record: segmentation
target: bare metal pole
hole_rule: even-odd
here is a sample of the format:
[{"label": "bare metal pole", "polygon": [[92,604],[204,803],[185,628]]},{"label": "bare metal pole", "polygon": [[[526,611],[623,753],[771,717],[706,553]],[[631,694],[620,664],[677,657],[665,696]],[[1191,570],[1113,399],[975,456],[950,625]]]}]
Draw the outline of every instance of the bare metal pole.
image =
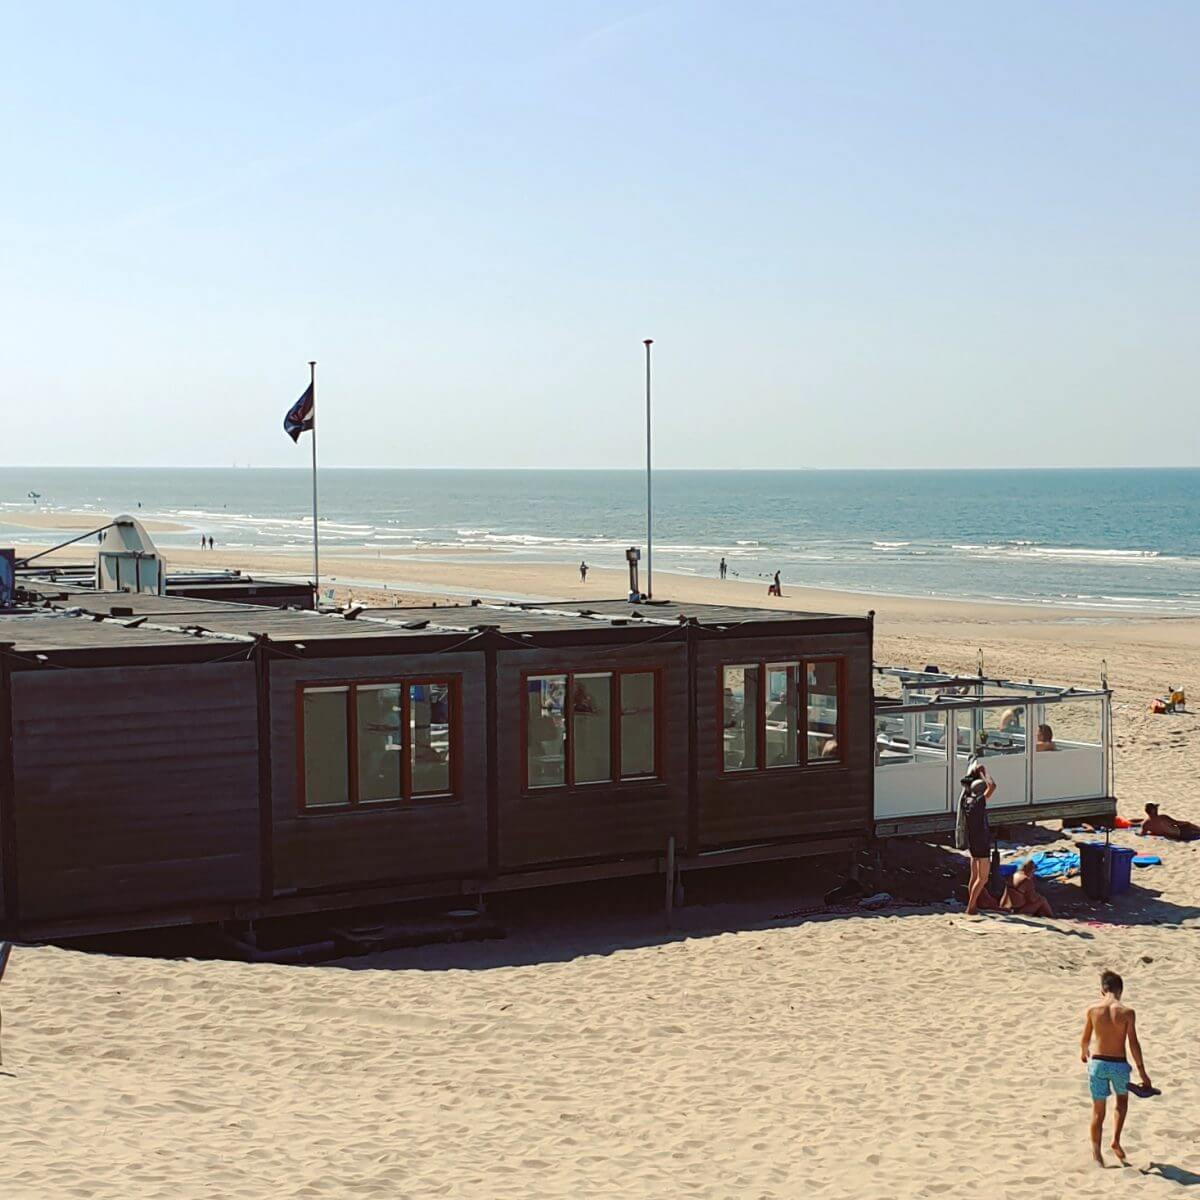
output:
[{"label": "bare metal pole", "polygon": [[316,361],[310,361],[310,385],[312,400],[312,492],[313,514],[313,538],[315,605],[319,610],[320,598],[319,548],[318,517],[317,455],[315,372]]},{"label": "bare metal pole", "polygon": [[646,358],[646,476],[647,532],[647,585],[646,594],[648,599],[653,597],[652,554],[652,471],[651,446],[651,348],[654,339],[644,339]]},{"label": "bare metal pole", "polygon": [[103,526],[29,556],[15,561],[16,567],[23,567],[34,560],[91,537],[114,526],[116,522],[111,522]]}]

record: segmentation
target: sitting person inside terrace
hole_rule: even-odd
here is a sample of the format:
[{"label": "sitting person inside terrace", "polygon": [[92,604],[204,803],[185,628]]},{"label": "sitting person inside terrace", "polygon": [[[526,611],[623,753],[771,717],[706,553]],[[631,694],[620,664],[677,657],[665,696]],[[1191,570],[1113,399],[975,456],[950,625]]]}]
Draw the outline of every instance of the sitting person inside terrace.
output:
[{"label": "sitting person inside terrace", "polygon": [[1177,820],[1159,812],[1159,806],[1154,803],[1146,803],[1145,808],[1147,816],[1142,822],[1140,832],[1144,835],[1159,836],[1181,841],[1191,841],[1200,839],[1200,827],[1193,822]]},{"label": "sitting person inside terrace", "polygon": [[1036,865],[1031,858],[1021,864],[1012,881],[1006,888],[1000,903],[1001,908],[1016,914],[1050,917],[1054,915],[1049,902],[1037,892],[1035,883]]},{"label": "sitting person inside terrace", "polygon": [[1052,751],[1056,750],[1052,727],[1044,723],[1038,725],[1036,736],[1035,751]]}]

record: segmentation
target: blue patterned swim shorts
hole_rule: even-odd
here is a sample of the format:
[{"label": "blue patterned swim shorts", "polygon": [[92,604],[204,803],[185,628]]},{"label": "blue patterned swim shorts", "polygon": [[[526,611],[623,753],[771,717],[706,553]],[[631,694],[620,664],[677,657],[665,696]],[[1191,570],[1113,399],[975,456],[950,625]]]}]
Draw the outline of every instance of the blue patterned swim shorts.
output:
[{"label": "blue patterned swim shorts", "polygon": [[1089,1060],[1088,1069],[1090,1093],[1093,1101],[1102,1101],[1108,1098],[1110,1084],[1115,1095],[1120,1096],[1127,1094],[1131,1073],[1130,1064],[1125,1061],[1114,1061],[1093,1057]]}]

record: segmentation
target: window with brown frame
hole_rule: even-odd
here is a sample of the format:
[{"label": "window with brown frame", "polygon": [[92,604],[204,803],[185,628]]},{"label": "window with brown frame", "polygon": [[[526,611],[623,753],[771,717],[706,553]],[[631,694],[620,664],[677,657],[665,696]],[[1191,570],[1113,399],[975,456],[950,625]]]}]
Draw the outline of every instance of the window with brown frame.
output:
[{"label": "window with brown frame", "polygon": [[531,789],[580,786],[608,782],[658,778],[657,675],[652,671],[600,672],[574,672],[529,676],[525,679],[526,784]]},{"label": "window with brown frame", "polygon": [[733,664],[722,667],[723,726],[722,769],[727,772],[838,764],[844,760],[844,748],[839,744],[840,714],[842,707],[842,659],[811,660]]},{"label": "window with brown frame", "polygon": [[456,689],[451,680],[408,680],[304,686],[300,689],[301,808],[308,812],[406,803],[435,798],[443,799],[453,794],[456,745]]}]

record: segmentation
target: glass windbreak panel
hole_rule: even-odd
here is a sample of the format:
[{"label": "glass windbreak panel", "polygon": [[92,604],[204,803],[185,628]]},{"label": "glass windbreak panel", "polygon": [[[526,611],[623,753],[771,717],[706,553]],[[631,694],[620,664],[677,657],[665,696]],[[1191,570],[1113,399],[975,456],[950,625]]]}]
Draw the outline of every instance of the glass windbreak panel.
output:
[{"label": "glass windbreak panel", "polygon": [[612,674],[573,675],[572,696],[572,723],[574,782],[580,784],[612,780],[611,738],[612,734],[611,701]]},{"label": "glass windbreak panel", "polygon": [[399,685],[375,686],[358,686],[356,690],[356,726],[358,766],[358,800],[363,803],[401,799],[402,795],[402,745],[401,712],[402,690]]},{"label": "glass windbreak panel", "polygon": [[839,669],[837,661],[807,663],[807,753],[809,762],[840,762],[843,755],[837,741],[838,721],[838,689]]},{"label": "glass windbreak panel", "polygon": [[912,761],[913,753],[910,741],[910,726],[913,718],[908,714],[891,713],[886,709],[877,709],[874,721],[875,738],[874,743],[874,761],[876,766],[892,766]]},{"label": "glass windbreak panel", "polygon": [[527,777],[530,788],[564,785],[566,781],[565,718],[566,676],[531,677],[527,682]]},{"label": "glass windbreak panel", "polygon": [[620,675],[620,768],[622,778],[639,778],[652,777],[656,774],[655,751],[655,676],[651,673],[628,673]]},{"label": "glass windbreak panel", "polygon": [[344,806],[349,804],[347,706],[348,688],[306,690],[303,695],[304,806],[310,808]]},{"label": "glass windbreak panel", "polygon": [[1060,751],[1070,749],[1099,748],[1102,741],[1102,698],[1041,705],[1038,709],[1039,717],[1034,729],[1034,746],[1036,751]]},{"label": "glass windbreak panel", "polygon": [[1037,705],[1034,711],[1032,735],[1034,740],[1033,769],[1034,799],[1039,802],[1104,797],[1108,791],[1105,769],[1104,744],[1105,698],[1097,697]]},{"label": "glass windbreak panel", "polygon": [[798,765],[799,761],[799,735],[800,671],[799,664],[775,664],[767,666],[766,718],[765,734],[767,767]]},{"label": "glass windbreak panel", "polygon": [[[948,743],[947,730],[948,714],[933,712],[886,717],[877,713],[876,768],[874,778],[876,818],[911,816],[945,813],[948,809],[947,766]],[[911,747],[905,738],[910,730],[915,740]]]},{"label": "glass windbreak panel", "polygon": [[1026,738],[1024,705],[1016,704],[1005,707],[987,707],[979,710],[978,722],[979,728],[976,751],[981,756],[1008,754],[1024,754]]},{"label": "glass windbreak panel", "polygon": [[409,736],[412,795],[445,794],[451,790],[450,743],[451,721],[449,685],[443,682],[409,685]]},{"label": "glass windbreak panel", "polygon": [[724,667],[723,708],[724,770],[754,769],[758,766],[759,668],[755,666]]}]

